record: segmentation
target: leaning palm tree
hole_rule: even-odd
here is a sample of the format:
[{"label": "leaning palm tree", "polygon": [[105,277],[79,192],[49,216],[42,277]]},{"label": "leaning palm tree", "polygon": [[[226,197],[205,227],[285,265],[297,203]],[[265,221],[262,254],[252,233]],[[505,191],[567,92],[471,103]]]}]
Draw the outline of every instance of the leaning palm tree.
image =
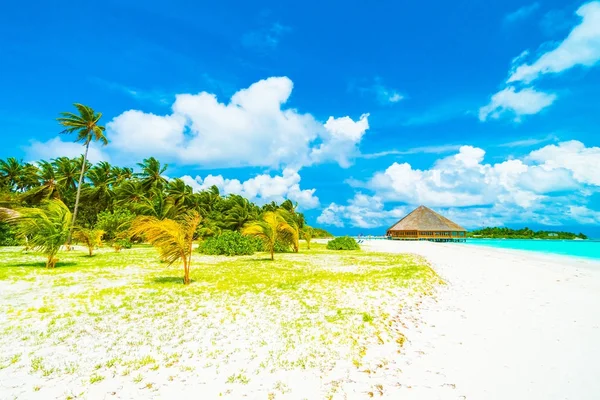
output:
[{"label": "leaning palm tree", "polygon": [[70,245],[75,221],[77,216],[82,185],[87,163],[87,157],[90,143],[93,141],[98,141],[105,145],[109,143],[104,133],[105,127],[99,125],[99,121],[102,117],[102,113],[97,113],[91,108],[79,103],[73,103],[80,115],[69,112],[63,112],[57,120],[65,128],[61,133],[71,134],[74,133],[77,135],[75,142],[83,142],[85,149],[78,184],[74,208],[72,221],[67,242],[67,245]]},{"label": "leaning palm tree", "polygon": [[291,228],[291,234],[289,240],[292,246],[295,253],[299,252],[299,243],[301,232],[299,225],[296,220],[296,215],[289,211],[284,208],[281,208],[276,211],[277,214],[279,214]]},{"label": "leaning palm tree", "polygon": [[89,257],[93,256],[93,251],[97,248],[102,246],[102,238],[105,232],[99,229],[77,228],[74,233],[73,238],[77,241],[83,243],[88,249]]},{"label": "leaning palm tree", "polygon": [[69,234],[69,229],[72,219],[72,215],[69,209],[59,200],[50,200],[43,203],[40,208],[19,208],[14,210],[6,209],[0,209],[0,220],[3,220],[15,226],[19,236],[24,237],[28,239],[28,246],[47,255],[46,268],[53,268],[59,260],[55,256],[61,247],[67,241]]},{"label": "leaning palm tree", "polygon": [[301,231],[302,235],[302,236],[305,240],[307,244],[307,249],[310,249],[310,243],[315,233],[313,228],[305,224]]},{"label": "leaning palm tree", "polygon": [[161,219],[151,216],[139,216],[134,221],[130,232],[131,236],[142,236],[155,247],[158,249],[162,260],[168,262],[170,265],[179,260],[183,263],[184,269],[184,277],[183,281],[185,285],[190,284],[190,272],[192,252],[192,247],[195,233],[201,221],[201,216],[195,210],[184,214],[176,220],[170,219]]},{"label": "leaning palm tree", "polygon": [[274,260],[274,251],[276,242],[279,241],[290,243],[295,232],[293,227],[289,225],[279,212],[268,211],[264,213],[262,220],[259,220],[246,224],[242,232],[243,235],[252,236],[256,237],[262,240],[269,251],[271,256],[271,260]]}]

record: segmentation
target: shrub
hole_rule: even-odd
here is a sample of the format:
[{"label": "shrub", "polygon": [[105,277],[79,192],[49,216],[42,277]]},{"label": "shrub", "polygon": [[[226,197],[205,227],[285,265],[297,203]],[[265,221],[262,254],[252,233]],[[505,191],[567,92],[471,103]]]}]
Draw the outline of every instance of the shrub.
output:
[{"label": "shrub", "polygon": [[327,249],[332,250],[361,250],[355,239],[347,236],[342,237],[338,237],[332,240],[327,243]]},{"label": "shrub", "polygon": [[22,242],[16,235],[16,234],[6,222],[0,222],[0,246],[21,246]]},{"label": "shrub", "polygon": [[274,245],[274,252],[277,253],[289,253],[293,251],[292,244],[279,240],[277,240]]},{"label": "shrub", "polygon": [[234,231],[225,231],[219,235],[208,238],[201,243],[198,249],[200,253],[211,255],[224,255],[228,256],[243,255],[251,255],[258,251],[264,251],[264,246],[261,240],[256,238],[244,236],[238,232]]}]

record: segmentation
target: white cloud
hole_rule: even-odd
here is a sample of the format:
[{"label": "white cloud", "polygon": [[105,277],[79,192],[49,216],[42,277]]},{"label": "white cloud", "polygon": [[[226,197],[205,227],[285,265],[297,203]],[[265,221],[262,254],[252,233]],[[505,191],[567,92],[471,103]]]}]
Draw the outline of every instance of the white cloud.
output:
[{"label": "white cloud", "polygon": [[573,219],[579,223],[584,224],[596,224],[600,223],[600,212],[592,210],[584,206],[568,206],[568,215]]},{"label": "white cloud", "polygon": [[512,86],[500,91],[492,96],[489,104],[479,109],[479,120],[484,121],[490,118],[497,119],[504,114],[509,114],[513,115],[516,122],[520,122],[521,116],[536,114],[553,103],[558,97],[554,94],[539,92],[532,88],[526,88],[518,91]]},{"label": "white cloud", "polygon": [[522,64],[513,69],[507,83],[518,82],[530,83],[535,80],[541,75],[551,73],[559,73],[579,65],[580,66],[590,67],[600,61],[600,2],[594,1],[583,5],[577,10],[576,14],[581,17],[581,21],[557,47],[541,55],[536,61],[531,64]]},{"label": "white cloud", "polygon": [[351,226],[365,229],[378,227],[389,222],[400,218],[408,212],[408,207],[404,206],[395,208],[391,210],[385,210],[382,200],[377,196],[369,196],[358,192],[346,205],[340,205],[332,203],[322,211],[321,215],[317,219],[317,223],[325,225],[330,225],[338,227],[345,227],[347,222]]},{"label": "white cloud", "polygon": [[356,122],[348,117],[335,118],[331,116],[325,125],[309,114],[301,114],[297,110],[283,107],[291,95],[294,83],[286,77],[272,77],[258,82],[234,94],[228,104],[220,103],[214,95],[204,92],[195,95],[189,94],[177,95],[170,115],[160,116],[134,110],[126,111],[107,124],[108,135],[112,142],[111,149],[139,157],[154,155],[183,164],[191,164],[215,167],[262,166],[276,168],[282,166],[297,168],[317,162],[336,161],[347,167],[357,152],[357,147],[368,127],[367,113]]},{"label": "white cloud", "polygon": [[600,188],[600,176],[592,166],[600,165],[600,147],[586,147],[582,142],[570,141],[544,147],[534,151],[522,159],[511,159],[495,164],[487,164],[483,162],[485,150],[470,146],[463,146],[457,154],[440,159],[428,170],[413,169],[409,163],[394,163],[384,171],[376,173],[365,186],[372,189],[384,200],[399,201],[414,205],[425,204],[441,207],[461,207],[491,205],[499,203],[511,204],[524,208],[533,207],[537,203],[546,199],[551,192],[574,191],[588,186]]},{"label": "white cloud", "polygon": [[557,145],[549,145],[530,153],[526,160],[542,164],[544,168],[551,171],[555,171],[563,169],[571,172],[574,179],[580,183],[589,185],[600,186],[600,147],[586,147],[582,142],[573,140],[574,141],[563,142]]},{"label": "white cloud", "polygon": [[197,176],[194,178],[186,175],[181,178],[184,182],[192,187],[195,191],[199,191],[207,189],[214,185],[218,187],[222,194],[239,194],[258,204],[266,204],[272,201],[279,202],[288,199],[298,203],[300,209],[311,209],[319,206],[319,201],[318,197],[314,195],[316,189],[301,189],[300,184],[301,178],[298,172],[292,169],[286,168],[281,175],[272,176],[268,174],[263,174],[249,179],[243,182],[237,179],[227,179],[220,175],[209,175],[204,178]]},{"label": "white cloud", "polygon": [[[54,158],[63,157],[63,156],[73,158],[83,155],[85,149],[82,143],[70,142],[64,142],[60,137],[56,137],[45,142],[42,142],[35,140],[30,141],[30,145],[25,148],[25,159],[29,161],[49,160]],[[109,158],[100,145],[92,142],[88,152],[88,160],[92,163],[96,163],[100,161],[109,161]]]},{"label": "white cloud", "polygon": [[[591,195],[600,192],[600,176],[597,165],[600,165],[600,147],[587,147],[577,140],[544,146],[519,159],[509,159],[492,164],[484,163],[485,150],[470,146],[462,146],[456,154],[439,159],[428,169],[416,169],[407,163],[393,163],[386,169],[376,173],[366,183],[352,182],[354,186],[371,190],[374,194],[368,197],[359,193],[346,205],[332,204],[324,210],[319,219],[320,223],[341,226],[347,223],[353,226],[366,227],[384,226],[393,222],[392,213],[401,210],[400,215],[421,204],[436,208],[465,226],[497,225],[503,222],[535,222],[550,225],[555,225],[574,220],[588,222],[599,215],[596,211],[577,208],[588,202]],[[407,206],[388,210],[384,207],[385,203],[401,203]]]},{"label": "white cloud", "polygon": [[511,13],[507,14],[504,19],[506,23],[512,23],[524,19],[528,17],[538,10],[540,5],[536,2],[529,5],[524,6]]},{"label": "white cloud", "polygon": [[351,160],[359,155],[358,145],[369,126],[368,121],[368,114],[363,114],[357,122],[348,117],[336,118],[330,117],[325,124],[325,132],[323,135],[323,141],[320,145],[313,148],[310,155],[311,162],[321,162],[329,160],[335,160],[341,167],[348,168],[351,164]]}]

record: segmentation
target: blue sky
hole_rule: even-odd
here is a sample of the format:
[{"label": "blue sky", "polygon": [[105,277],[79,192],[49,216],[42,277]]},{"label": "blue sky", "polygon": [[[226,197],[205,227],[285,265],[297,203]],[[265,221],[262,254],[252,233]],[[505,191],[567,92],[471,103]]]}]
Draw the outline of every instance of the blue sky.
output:
[{"label": "blue sky", "polygon": [[0,14],[0,88],[1,157],[16,156],[28,161],[80,153],[81,148],[59,134],[56,115],[78,101],[103,112],[110,145],[92,149],[91,157],[129,166],[150,155],[169,163],[168,177],[183,177],[198,190],[215,183],[226,193],[241,193],[260,203],[288,197],[299,202],[310,221],[338,233],[379,233],[420,203],[441,211],[469,228],[490,225],[575,228],[599,237],[600,207],[600,2],[549,1],[529,2],[355,2],[168,2],[120,0],[98,3],[7,3]]}]

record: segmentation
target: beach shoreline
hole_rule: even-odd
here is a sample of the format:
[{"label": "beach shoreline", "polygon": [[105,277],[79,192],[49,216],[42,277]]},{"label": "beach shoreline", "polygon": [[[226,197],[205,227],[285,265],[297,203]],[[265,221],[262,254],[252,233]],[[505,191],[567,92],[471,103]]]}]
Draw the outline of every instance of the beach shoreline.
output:
[{"label": "beach shoreline", "polygon": [[410,398],[432,399],[443,398],[490,399],[597,399],[600,395],[600,385],[593,368],[600,356],[600,347],[597,338],[600,333],[600,262],[581,258],[515,250],[447,243],[380,241],[367,241],[361,245],[365,250],[397,253],[412,253],[424,257],[447,284],[438,290],[435,300],[425,302],[420,311],[421,326],[407,333],[410,340],[404,355],[407,363],[403,378],[411,382]]}]

